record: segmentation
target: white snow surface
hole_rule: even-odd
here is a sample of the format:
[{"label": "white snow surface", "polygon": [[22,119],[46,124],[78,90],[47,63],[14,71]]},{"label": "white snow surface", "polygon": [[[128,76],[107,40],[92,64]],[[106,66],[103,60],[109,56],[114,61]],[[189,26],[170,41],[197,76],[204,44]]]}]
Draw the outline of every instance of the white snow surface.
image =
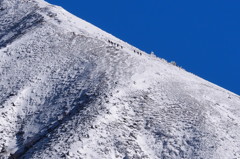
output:
[{"label": "white snow surface", "polygon": [[58,159],[62,158],[81,159],[228,159],[240,159],[240,100],[239,96],[194,75],[161,59],[145,53],[92,25],[87,22],[72,15],[60,7],[49,4],[41,0],[0,0],[0,159],[12,158],[41,159]]}]

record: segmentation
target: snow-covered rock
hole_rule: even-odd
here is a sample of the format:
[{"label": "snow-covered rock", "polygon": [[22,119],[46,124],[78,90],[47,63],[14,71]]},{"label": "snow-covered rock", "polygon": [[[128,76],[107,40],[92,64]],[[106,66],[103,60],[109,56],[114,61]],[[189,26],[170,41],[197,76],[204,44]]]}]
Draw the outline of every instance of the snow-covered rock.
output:
[{"label": "snow-covered rock", "polygon": [[92,25],[70,14],[60,7],[51,5],[41,0],[0,0],[0,151],[0,159],[15,158],[57,159],[61,158],[104,159],[155,159],[159,158],[166,159],[235,159],[240,158],[240,97],[163,60],[147,54]]}]

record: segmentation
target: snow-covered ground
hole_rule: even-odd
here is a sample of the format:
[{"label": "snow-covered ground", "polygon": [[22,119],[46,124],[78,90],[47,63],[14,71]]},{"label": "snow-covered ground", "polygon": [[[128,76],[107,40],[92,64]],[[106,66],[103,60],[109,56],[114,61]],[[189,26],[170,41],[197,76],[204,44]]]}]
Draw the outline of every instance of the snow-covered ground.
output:
[{"label": "snow-covered ground", "polygon": [[0,158],[40,158],[45,159],[49,158],[56,159],[62,158],[103,159],[184,159],[236,159],[240,158],[240,97],[224,89],[219,87],[161,59],[145,53],[90,24],[72,15],[59,7],[51,5],[41,0],[0,0],[0,151]]}]

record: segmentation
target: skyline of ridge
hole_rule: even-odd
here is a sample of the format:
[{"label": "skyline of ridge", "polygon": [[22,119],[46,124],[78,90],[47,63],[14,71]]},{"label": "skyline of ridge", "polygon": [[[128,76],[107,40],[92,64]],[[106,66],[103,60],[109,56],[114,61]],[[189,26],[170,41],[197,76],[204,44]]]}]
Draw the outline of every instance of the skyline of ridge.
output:
[{"label": "skyline of ridge", "polygon": [[[109,0],[101,2],[96,1],[78,2],[74,1],[70,2],[66,1],[47,0],[47,2],[61,6],[73,14],[83,19],[138,48],[149,53],[153,51],[158,57],[163,58],[169,61],[176,61],[177,65],[181,66],[188,71],[201,77],[239,95],[240,93],[240,86],[238,83],[240,76],[239,72],[240,64],[238,61],[240,58],[240,47],[238,46],[240,41],[240,24],[239,20],[240,10],[240,2],[234,1],[230,3],[226,1],[215,3],[215,1],[209,2],[205,0],[200,2],[193,2],[189,1],[181,2],[171,1],[167,2],[151,0],[147,2],[138,2],[134,1],[130,2],[124,0],[120,2],[113,2]],[[93,3],[96,5],[91,5]]]}]

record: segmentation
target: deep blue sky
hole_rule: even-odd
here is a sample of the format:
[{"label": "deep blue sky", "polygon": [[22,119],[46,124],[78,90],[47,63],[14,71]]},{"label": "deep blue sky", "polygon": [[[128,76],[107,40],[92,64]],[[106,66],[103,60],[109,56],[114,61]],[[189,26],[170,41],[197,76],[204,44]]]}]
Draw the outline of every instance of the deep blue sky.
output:
[{"label": "deep blue sky", "polygon": [[99,27],[104,30],[129,43],[147,52],[153,51],[156,55],[169,61],[176,61],[178,65],[183,67],[184,69],[240,95],[240,34],[240,0],[148,0],[88,0],[84,1],[76,0],[46,0],[53,4],[59,5],[75,15]]}]

